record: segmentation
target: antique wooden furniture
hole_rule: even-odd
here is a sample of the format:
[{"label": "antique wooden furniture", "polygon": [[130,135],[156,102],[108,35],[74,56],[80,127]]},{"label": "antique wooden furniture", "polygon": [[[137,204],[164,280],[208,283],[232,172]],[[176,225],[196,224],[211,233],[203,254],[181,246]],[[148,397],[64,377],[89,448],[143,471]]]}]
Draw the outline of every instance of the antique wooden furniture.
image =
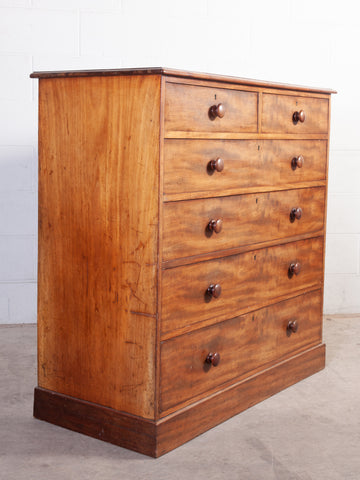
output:
[{"label": "antique wooden furniture", "polygon": [[322,316],[327,165],[329,142],[330,91],[156,68],[152,69],[33,73],[32,78],[39,78],[39,205],[38,386],[35,390],[34,416],[41,419],[153,456],[159,456],[215,425],[324,367],[326,346],[322,343]]}]

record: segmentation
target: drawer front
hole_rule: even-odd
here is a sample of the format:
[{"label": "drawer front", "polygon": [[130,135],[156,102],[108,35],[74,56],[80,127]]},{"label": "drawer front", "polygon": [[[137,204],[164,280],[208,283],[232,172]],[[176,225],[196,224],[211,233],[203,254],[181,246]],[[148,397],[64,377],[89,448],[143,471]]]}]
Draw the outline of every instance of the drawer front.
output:
[{"label": "drawer front", "polygon": [[[300,289],[321,287],[323,277],[323,236],[311,239],[285,244],[218,259],[168,269],[163,271],[162,284],[162,317],[161,328],[163,334],[185,328],[189,329],[198,322],[205,321],[211,323],[238,315],[266,305],[272,300],[284,295],[295,295]],[[290,274],[290,265],[300,265],[301,270],[296,274]]]},{"label": "drawer front", "polygon": [[226,141],[218,140],[184,140],[166,139],[164,149],[164,196],[174,194],[203,192],[213,194],[225,194],[226,190],[261,187],[273,187],[310,181],[325,181],[327,150],[327,142],[319,140],[230,140]]},{"label": "drawer front", "polygon": [[298,351],[321,342],[322,321],[321,314],[321,305],[322,301],[321,290],[315,291],[239,317],[177,337],[161,343],[161,369],[160,404],[163,411],[239,377],[250,374],[260,367],[265,367],[292,355]]},{"label": "drawer front", "polygon": [[[328,99],[291,96],[271,94],[263,94],[262,113],[262,132],[265,133],[320,133],[324,134],[328,133],[329,103]],[[295,112],[299,113],[303,111],[305,116],[304,121],[299,120],[295,122],[293,117]]]},{"label": "drawer front", "polygon": [[[164,205],[163,254],[163,259],[167,260],[200,254],[273,240],[313,232],[318,232],[323,229],[324,219],[325,187],[312,188],[223,197],[175,202],[170,202]],[[295,218],[293,209],[299,209],[296,214],[300,219]]]},{"label": "drawer front", "polygon": [[[165,136],[173,131],[196,132],[257,132],[257,116],[258,94],[254,92],[250,92],[219,88],[205,87],[167,83],[165,97]],[[220,105],[224,108],[223,117],[211,115],[211,107]]]}]

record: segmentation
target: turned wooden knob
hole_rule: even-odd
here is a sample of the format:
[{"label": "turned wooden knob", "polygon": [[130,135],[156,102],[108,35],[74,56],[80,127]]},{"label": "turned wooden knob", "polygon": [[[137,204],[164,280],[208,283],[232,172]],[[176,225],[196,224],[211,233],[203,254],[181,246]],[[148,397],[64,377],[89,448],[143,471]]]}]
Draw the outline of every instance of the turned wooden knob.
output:
[{"label": "turned wooden knob", "polygon": [[289,336],[292,333],[296,333],[298,330],[298,324],[296,320],[292,320],[294,321],[289,321],[287,327],[287,332]]},{"label": "turned wooden knob", "polygon": [[304,163],[304,157],[301,155],[297,156],[299,157],[294,157],[291,163],[293,171],[294,170],[297,168],[302,168],[302,167]]},{"label": "turned wooden knob", "polygon": [[291,209],[290,216],[291,221],[294,221],[295,219],[300,220],[302,216],[302,209],[299,207],[295,207]]},{"label": "turned wooden knob", "polygon": [[207,289],[206,293],[214,298],[218,298],[221,294],[221,285],[219,284],[211,284]]},{"label": "turned wooden knob", "polygon": [[305,120],[305,114],[304,110],[299,110],[301,111],[295,111],[293,114],[293,119],[294,123],[301,122],[302,124]]},{"label": "turned wooden knob", "polygon": [[223,223],[221,219],[218,219],[214,220],[210,220],[210,222],[208,224],[208,228],[210,231],[214,231],[216,233],[220,233],[220,232],[222,229],[222,223]]},{"label": "turned wooden knob", "polygon": [[212,105],[209,110],[209,115],[211,119],[215,119],[216,117],[223,118],[225,114],[225,108],[223,104],[221,103],[217,104],[219,105]]},{"label": "turned wooden knob", "polygon": [[209,168],[214,171],[215,169],[218,173],[219,172],[223,171],[224,167],[224,161],[220,157],[215,160],[211,160],[209,164]]},{"label": "turned wooden knob", "polygon": [[289,267],[289,271],[290,275],[298,275],[300,273],[301,269],[301,264],[297,262],[295,263],[291,263]]},{"label": "turned wooden knob", "polygon": [[220,354],[216,352],[214,353],[209,353],[206,358],[205,362],[212,365],[215,367],[219,364],[220,360]]}]

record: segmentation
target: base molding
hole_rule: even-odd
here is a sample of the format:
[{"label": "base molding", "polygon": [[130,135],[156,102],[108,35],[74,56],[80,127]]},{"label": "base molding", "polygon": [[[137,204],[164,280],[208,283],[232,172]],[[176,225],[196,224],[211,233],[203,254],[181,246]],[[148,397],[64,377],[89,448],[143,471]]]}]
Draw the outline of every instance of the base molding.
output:
[{"label": "base molding", "polygon": [[106,407],[38,387],[34,390],[34,417],[65,428],[154,457],[159,457],[244,410],[324,368],[325,364],[325,345],[322,344],[292,357],[204,399],[157,421],[148,420]]}]

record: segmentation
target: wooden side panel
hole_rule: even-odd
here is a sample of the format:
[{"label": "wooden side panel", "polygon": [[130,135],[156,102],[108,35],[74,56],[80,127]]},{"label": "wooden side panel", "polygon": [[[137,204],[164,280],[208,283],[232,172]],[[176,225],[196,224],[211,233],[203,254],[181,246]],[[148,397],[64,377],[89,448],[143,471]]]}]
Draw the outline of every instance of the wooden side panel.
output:
[{"label": "wooden side panel", "polygon": [[[257,100],[258,96],[257,92],[251,92],[222,88],[187,85],[167,83],[165,94],[165,137],[173,131],[208,132],[257,132]],[[225,107],[225,113],[223,118],[210,119],[209,110],[211,106],[221,104]]]},{"label": "wooden side panel", "polygon": [[[191,193],[195,197],[197,192],[202,196],[223,195],[229,191],[238,190],[240,194],[247,189],[258,190],[265,187],[275,189],[280,186],[289,185],[298,185],[302,182],[325,180],[325,175],[327,152],[326,141],[317,140],[184,140],[166,139],[164,153],[164,194],[166,200],[172,195],[183,193]],[[220,173],[209,168],[210,161],[220,158],[224,161],[224,168]],[[304,160],[302,168],[292,169],[291,159],[303,155]]]},{"label": "wooden side panel", "polygon": [[[223,250],[305,234],[322,232],[324,221],[325,188],[294,189],[285,191],[194,200],[175,202],[170,202],[164,205],[163,258],[166,261],[172,259],[209,253],[213,251]],[[213,220],[219,220],[223,223],[219,233],[208,230],[208,223]],[[290,215],[293,208],[302,208],[301,219],[296,220]]]},{"label": "wooden side panel", "polygon": [[[163,271],[162,324],[162,333],[171,332],[184,328],[188,330],[194,327],[197,323],[205,321],[213,323],[245,313],[261,307],[283,296],[292,296],[304,289],[322,287],[323,275],[322,263],[323,237],[318,237],[313,239],[300,241],[263,249],[251,251],[243,254],[228,257],[174,268]],[[221,286],[221,295],[217,298],[210,297],[206,292],[209,286],[218,284]],[[290,264],[299,262],[302,268],[298,275],[289,276],[289,268]]]},{"label": "wooden side panel", "polygon": [[104,77],[44,79],[40,81],[39,184],[39,225],[38,358],[39,386],[54,391],[148,418],[154,417],[154,367],[157,308],[158,220],[160,76],[136,76],[132,77]]},{"label": "wooden side panel", "polygon": [[[298,134],[311,133],[328,133],[329,125],[329,100],[325,98],[300,97],[296,96],[285,95],[263,94],[262,133],[294,133]],[[305,111],[305,121],[293,123],[293,113],[301,110]]]}]

